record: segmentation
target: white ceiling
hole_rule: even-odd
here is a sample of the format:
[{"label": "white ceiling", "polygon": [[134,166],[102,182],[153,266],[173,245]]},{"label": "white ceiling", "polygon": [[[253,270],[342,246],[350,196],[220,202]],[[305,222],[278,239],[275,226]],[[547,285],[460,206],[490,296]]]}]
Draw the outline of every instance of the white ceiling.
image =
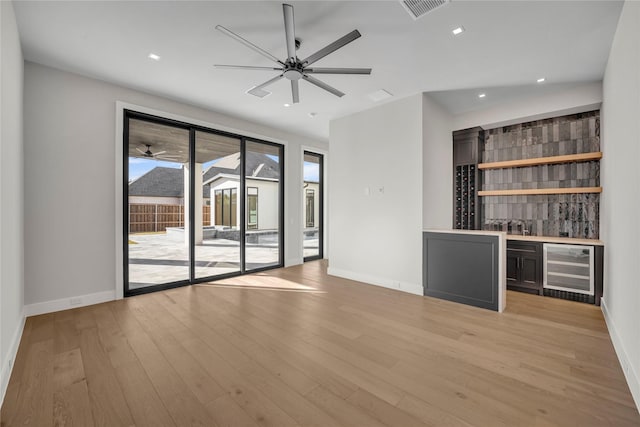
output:
[{"label": "white ceiling", "polygon": [[[376,106],[366,95],[380,89],[390,92],[397,99],[421,92],[437,92],[436,98],[453,113],[471,111],[483,105],[549,91],[580,82],[601,81],[622,5],[619,1],[453,1],[414,21],[399,2],[395,1],[294,1],[296,36],[303,40],[298,56],[305,57],[354,29],[362,32],[362,37],[314,64],[319,67],[373,67],[371,76],[346,76],[318,75],[320,79],[347,94],[338,98],[306,82],[300,82],[300,103],[287,108],[282,105],[291,102],[290,86],[285,79],[267,88],[274,93],[262,99],[246,94],[246,90],[275,76],[277,72],[215,69],[213,63],[272,66],[267,59],[215,30],[215,25],[220,24],[258,45],[279,58],[286,58],[281,2],[263,1],[106,1],[14,1],[24,55],[27,60],[101,79],[315,138],[328,139],[329,120]],[[467,30],[461,35],[453,36],[450,30],[461,25]],[[156,62],[147,58],[150,52],[160,55],[162,60]],[[541,86],[534,82],[542,75],[548,80]],[[487,97],[481,100],[476,95],[486,91]],[[310,112],[318,113],[315,118],[308,117]]]}]

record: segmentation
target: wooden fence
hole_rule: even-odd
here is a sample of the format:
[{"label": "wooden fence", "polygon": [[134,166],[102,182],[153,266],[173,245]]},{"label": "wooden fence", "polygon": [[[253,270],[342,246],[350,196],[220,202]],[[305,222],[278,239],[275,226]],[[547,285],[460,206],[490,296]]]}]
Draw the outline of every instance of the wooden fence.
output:
[{"label": "wooden fence", "polygon": [[[184,226],[184,206],[180,205],[152,204],[129,204],[129,233],[157,232],[165,232],[167,227],[180,227]],[[210,226],[210,206],[203,206],[203,226]]]}]

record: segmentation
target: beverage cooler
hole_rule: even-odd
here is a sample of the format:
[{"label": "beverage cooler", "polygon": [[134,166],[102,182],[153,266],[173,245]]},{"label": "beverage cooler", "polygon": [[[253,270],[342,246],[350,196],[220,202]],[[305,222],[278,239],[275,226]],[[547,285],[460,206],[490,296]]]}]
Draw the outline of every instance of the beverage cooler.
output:
[{"label": "beverage cooler", "polygon": [[594,295],[594,246],[589,246],[545,243],[543,246],[543,288],[588,295]]}]

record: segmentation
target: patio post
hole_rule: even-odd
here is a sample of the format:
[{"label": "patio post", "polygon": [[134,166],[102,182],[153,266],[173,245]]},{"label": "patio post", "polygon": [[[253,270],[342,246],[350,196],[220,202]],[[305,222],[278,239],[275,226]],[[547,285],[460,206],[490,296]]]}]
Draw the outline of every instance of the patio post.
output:
[{"label": "patio post", "polygon": [[[194,228],[195,226],[195,245],[201,245],[203,242],[203,196],[202,163],[195,163],[195,181],[194,185],[195,191],[194,197],[195,219]],[[190,229],[191,225],[189,220],[190,216],[189,183],[190,178],[189,165],[187,162],[183,167],[184,173],[184,201],[185,215],[184,213],[185,244],[188,248]]]}]

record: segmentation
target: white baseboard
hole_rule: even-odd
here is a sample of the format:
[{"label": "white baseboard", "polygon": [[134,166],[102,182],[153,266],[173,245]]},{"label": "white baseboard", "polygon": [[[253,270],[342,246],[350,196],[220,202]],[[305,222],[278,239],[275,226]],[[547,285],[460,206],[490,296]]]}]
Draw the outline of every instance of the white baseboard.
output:
[{"label": "white baseboard", "polygon": [[5,360],[2,360],[0,379],[0,406],[2,405],[10,378],[15,359],[24,329],[26,317],[23,310],[20,321],[13,335]]},{"label": "white baseboard", "polygon": [[25,305],[24,312],[26,317],[59,311],[86,306],[114,300],[116,299],[115,290],[101,292],[66,298]]},{"label": "white baseboard", "polygon": [[301,264],[303,263],[303,259],[301,258],[291,258],[285,260],[284,265],[286,267],[288,267]]},{"label": "white baseboard", "polygon": [[423,295],[423,287],[418,284],[403,282],[395,280],[347,270],[328,267],[328,274],[331,275],[340,277],[365,283],[405,292],[417,295]]},{"label": "white baseboard", "polygon": [[621,365],[633,398],[638,409],[640,412],[640,376],[633,364],[630,363],[630,359],[623,342],[620,337],[613,321],[606,306],[606,302],[604,298],[601,298],[601,307],[615,350]]}]

